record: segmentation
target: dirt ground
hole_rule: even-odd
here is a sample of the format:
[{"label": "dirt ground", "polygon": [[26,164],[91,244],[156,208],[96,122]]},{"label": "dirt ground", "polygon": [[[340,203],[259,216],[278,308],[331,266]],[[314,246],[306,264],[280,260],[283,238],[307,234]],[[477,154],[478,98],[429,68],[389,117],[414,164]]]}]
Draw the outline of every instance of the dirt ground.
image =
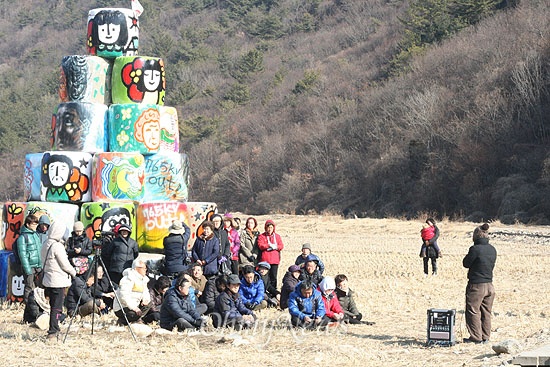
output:
[{"label": "dirt ground", "polygon": [[153,334],[135,341],[127,328],[114,327],[112,317],[96,318],[93,335],[90,328],[91,316],[72,326],[65,342],[46,343],[44,331],[21,324],[23,308],[3,303],[0,307],[0,348],[4,351],[3,366],[70,366],[79,365],[116,366],[151,365],[218,366],[288,366],[300,364],[322,366],[505,366],[512,362],[513,354],[496,355],[491,345],[514,338],[524,352],[550,343],[550,276],[550,231],[549,227],[509,226],[491,223],[491,242],[499,252],[493,281],[497,294],[493,309],[491,344],[477,345],[459,343],[451,347],[427,347],[427,309],[456,309],[455,335],[458,341],[467,336],[464,318],[464,294],[467,270],[462,267],[462,260],[472,242],[471,238],[475,223],[438,222],[441,232],[439,244],[443,251],[438,276],[424,277],[419,256],[419,233],[423,220],[405,221],[394,219],[345,219],[331,216],[296,216],[276,215],[257,217],[262,227],[266,219],[274,219],[285,245],[279,278],[298,255],[302,244],[308,241],[326,265],[325,275],[346,274],[357,297],[357,303],[367,321],[374,321],[375,325],[354,325],[331,328],[324,332],[302,332],[282,327],[288,313],[270,310],[259,312],[259,324],[256,329],[234,333],[210,330],[202,333]]}]

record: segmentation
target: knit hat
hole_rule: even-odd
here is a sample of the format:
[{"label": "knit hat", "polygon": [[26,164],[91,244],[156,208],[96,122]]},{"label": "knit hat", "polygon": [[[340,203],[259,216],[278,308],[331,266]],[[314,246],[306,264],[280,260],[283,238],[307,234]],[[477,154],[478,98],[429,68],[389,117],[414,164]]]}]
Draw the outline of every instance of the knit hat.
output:
[{"label": "knit hat", "polygon": [[264,261],[262,262],[260,262],[257,264],[258,268],[261,267],[265,268],[269,270],[271,269],[271,265],[268,263]]},{"label": "knit hat", "polygon": [[319,285],[320,290],[324,293],[328,290],[332,290],[336,289],[336,286],[334,278],[329,276],[327,276],[323,278]]},{"label": "knit hat", "polygon": [[181,222],[174,220],[169,228],[169,233],[174,234],[180,235],[185,233],[185,229],[182,224]]},{"label": "knit hat", "polygon": [[301,270],[299,265],[291,265],[288,269],[288,271],[292,273],[293,272],[300,272]]},{"label": "knit hat", "polygon": [[308,243],[304,243],[302,246],[302,250],[307,249],[309,249],[311,252],[311,245]]},{"label": "knit hat", "polygon": [[73,227],[73,231],[82,231],[84,230],[84,226],[82,222],[80,221],[78,221],[74,223]]},{"label": "knit hat", "polygon": [[238,276],[236,274],[232,274],[228,276],[227,283],[230,284],[240,284],[240,280]]}]

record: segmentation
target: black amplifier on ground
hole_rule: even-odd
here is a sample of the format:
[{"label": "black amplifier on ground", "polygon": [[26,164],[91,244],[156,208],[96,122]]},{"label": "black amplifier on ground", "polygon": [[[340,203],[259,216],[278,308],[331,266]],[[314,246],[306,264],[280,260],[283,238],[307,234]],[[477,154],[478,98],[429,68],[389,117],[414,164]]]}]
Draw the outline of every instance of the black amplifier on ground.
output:
[{"label": "black amplifier on ground", "polygon": [[455,316],[456,312],[454,309],[450,310],[444,309],[427,309],[427,344],[430,345],[451,346],[456,344],[455,333]]}]

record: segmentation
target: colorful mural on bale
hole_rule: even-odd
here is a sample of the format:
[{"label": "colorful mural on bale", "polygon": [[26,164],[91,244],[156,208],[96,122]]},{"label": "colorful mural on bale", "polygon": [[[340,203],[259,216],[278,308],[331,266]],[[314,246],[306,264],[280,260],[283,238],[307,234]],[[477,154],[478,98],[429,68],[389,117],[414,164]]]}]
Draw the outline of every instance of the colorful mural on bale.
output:
[{"label": "colorful mural on bale", "polygon": [[216,203],[200,202],[149,202],[138,205],[137,216],[138,230],[137,241],[141,251],[157,253],[162,253],[163,249],[163,240],[168,234],[168,228],[175,219],[185,223],[190,227],[191,235],[188,245],[188,249],[191,248],[196,237],[196,230],[204,220],[208,217],[209,213],[216,213]]},{"label": "colorful mural on bale", "polygon": [[17,239],[20,233],[21,226],[23,225],[25,216],[25,210],[27,206],[27,202],[5,202],[4,205],[3,215],[4,233],[4,245],[5,249],[11,251],[13,244]]},{"label": "colorful mural on bale", "polygon": [[132,103],[130,104],[114,104],[109,107],[109,150],[112,152],[138,152],[144,154],[150,154],[158,152],[160,145],[160,114],[157,105]]},{"label": "colorful mural on bale", "polygon": [[80,215],[80,220],[84,225],[86,235],[91,239],[101,239],[103,235],[108,232],[112,232],[118,224],[130,224],[132,228],[131,238],[136,238],[137,228],[135,204],[131,203],[109,202],[91,202],[82,204]]},{"label": "colorful mural on bale", "polygon": [[137,56],[124,56],[116,58],[113,66],[112,79],[112,100],[114,104],[137,103],[164,105],[166,82],[164,63],[162,59],[153,57]]},{"label": "colorful mural on bale", "polygon": [[145,187],[144,202],[153,201],[187,201],[188,197],[189,177],[190,173],[189,168],[189,160],[187,155],[173,152],[162,152],[151,155],[145,156]]},{"label": "colorful mural on bale", "polygon": [[83,102],[68,102],[59,104],[52,116],[52,136],[51,145],[53,150],[74,151],[81,151],[93,153],[98,152],[103,152],[107,150],[107,117],[108,107],[102,104]]},{"label": "colorful mural on bale", "polygon": [[41,193],[40,198],[42,201],[61,202],[83,202],[91,200],[91,193],[90,184],[91,180],[92,158],[92,154],[81,152],[47,152],[43,154],[42,162],[41,185]]},{"label": "colorful mural on bale", "polygon": [[86,44],[89,54],[109,58],[113,58],[125,55],[136,55],[138,50],[139,42],[139,23],[138,19],[141,12],[134,9],[118,8],[99,8],[90,10],[88,14],[88,19],[87,40]]},{"label": "colorful mural on bale", "polygon": [[42,163],[43,153],[31,153],[26,155],[25,159],[24,176],[24,200],[30,201],[31,200],[40,200],[41,188],[41,181]]},{"label": "colorful mural on bale", "polygon": [[92,194],[93,201],[141,201],[144,194],[144,157],[138,153],[124,153],[106,152],[94,155],[92,168],[95,173],[93,177]]},{"label": "colorful mural on bale", "polygon": [[179,152],[179,125],[178,116],[176,108],[172,107],[164,106],[159,106],[160,118],[160,151],[173,152]]},{"label": "colorful mural on bale", "polygon": [[63,57],[61,64],[59,95],[63,102],[77,101],[97,103],[107,105],[111,103],[110,85],[111,81],[111,63],[107,60],[101,57],[93,56],[72,55]]}]

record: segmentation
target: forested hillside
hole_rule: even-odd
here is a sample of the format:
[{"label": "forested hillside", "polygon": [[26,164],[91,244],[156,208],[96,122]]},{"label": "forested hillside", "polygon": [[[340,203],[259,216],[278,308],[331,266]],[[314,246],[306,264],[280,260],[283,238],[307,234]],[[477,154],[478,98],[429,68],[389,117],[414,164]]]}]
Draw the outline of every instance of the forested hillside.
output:
[{"label": "forested hillside", "polygon": [[[547,1],[441,0],[386,1],[382,0],[140,0],[145,10],[140,19],[140,54],[164,58],[167,72],[166,104],[179,109],[181,150],[190,156],[192,179],[190,194],[191,201],[215,201],[221,210],[257,213],[278,212],[301,213],[344,210],[370,216],[414,216],[421,212],[458,218],[550,223],[550,70],[549,11]],[[51,114],[59,102],[57,90],[61,57],[85,52],[87,10],[98,7],[130,7],[130,1],[38,0],[0,1],[0,75],[5,84],[0,91],[0,200],[21,200],[23,189],[23,165],[25,153],[49,150]]]}]

